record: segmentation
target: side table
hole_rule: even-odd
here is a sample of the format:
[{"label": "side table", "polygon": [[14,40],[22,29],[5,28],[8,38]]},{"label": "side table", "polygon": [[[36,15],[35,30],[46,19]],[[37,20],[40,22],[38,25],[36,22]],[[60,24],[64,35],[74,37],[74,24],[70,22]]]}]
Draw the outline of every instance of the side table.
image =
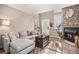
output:
[{"label": "side table", "polygon": [[36,44],[36,47],[42,48],[42,49],[48,45],[49,41],[49,36],[43,36],[45,37],[39,36],[37,36],[36,39],[35,44],[36,42],[35,46]]}]

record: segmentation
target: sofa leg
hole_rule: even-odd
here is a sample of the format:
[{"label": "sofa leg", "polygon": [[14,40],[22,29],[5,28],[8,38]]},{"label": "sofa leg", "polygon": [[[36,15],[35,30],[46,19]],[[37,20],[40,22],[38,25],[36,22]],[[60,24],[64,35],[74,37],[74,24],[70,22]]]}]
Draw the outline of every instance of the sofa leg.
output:
[{"label": "sofa leg", "polygon": [[34,54],[35,50],[34,48],[32,51],[27,54]]},{"label": "sofa leg", "polygon": [[9,51],[8,54],[11,54]]}]

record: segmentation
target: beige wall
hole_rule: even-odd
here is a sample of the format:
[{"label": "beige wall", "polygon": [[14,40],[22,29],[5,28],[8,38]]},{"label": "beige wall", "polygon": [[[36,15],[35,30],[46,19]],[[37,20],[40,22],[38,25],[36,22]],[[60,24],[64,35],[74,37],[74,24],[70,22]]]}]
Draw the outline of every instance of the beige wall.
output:
[{"label": "beige wall", "polygon": [[[24,31],[29,30],[33,30],[34,28],[33,22],[34,24],[33,16],[20,11],[14,8],[10,7],[6,5],[0,5],[0,18],[3,19],[9,19],[10,21],[9,29],[15,31],[22,31],[26,30]],[[1,26],[0,25],[0,29],[2,29],[3,30]],[[6,30],[7,30],[7,29],[6,28]]]},{"label": "beige wall", "polygon": [[40,20],[43,19],[50,19],[51,22],[54,22],[52,21],[53,19],[53,11],[46,11],[48,12],[44,12],[39,14]]},{"label": "beige wall", "polygon": [[[47,12],[40,13],[39,14],[34,16],[34,19],[38,20],[38,22],[40,22],[40,20],[42,20],[42,19],[49,19],[53,26],[53,21],[54,21],[54,18],[53,18],[54,16],[53,16],[53,11],[47,11]],[[50,35],[52,32],[53,27],[50,28]],[[42,26],[40,25],[40,26]],[[41,24],[41,23],[40,23]],[[41,32],[42,32],[42,31]]]}]

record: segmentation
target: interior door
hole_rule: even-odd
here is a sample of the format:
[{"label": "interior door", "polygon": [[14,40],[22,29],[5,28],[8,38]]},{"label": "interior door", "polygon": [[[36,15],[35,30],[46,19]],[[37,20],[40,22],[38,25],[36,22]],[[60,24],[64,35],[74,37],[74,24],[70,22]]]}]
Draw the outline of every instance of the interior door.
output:
[{"label": "interior door", "polygon": [[41,23],[42,29],[42,34],[45,35],[49,35],[49,19],[42,19]]}]

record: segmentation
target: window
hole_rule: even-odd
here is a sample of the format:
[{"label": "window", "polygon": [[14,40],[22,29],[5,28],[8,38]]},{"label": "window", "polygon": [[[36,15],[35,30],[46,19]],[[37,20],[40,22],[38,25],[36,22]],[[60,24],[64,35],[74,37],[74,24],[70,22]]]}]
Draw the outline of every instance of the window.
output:
[{"label": "window", "polygon": [[61,13],[58,13],[54,14],[54,28],[57,32],[61,32],[61,19],[62,21],[61,17],[62,17]]}]

